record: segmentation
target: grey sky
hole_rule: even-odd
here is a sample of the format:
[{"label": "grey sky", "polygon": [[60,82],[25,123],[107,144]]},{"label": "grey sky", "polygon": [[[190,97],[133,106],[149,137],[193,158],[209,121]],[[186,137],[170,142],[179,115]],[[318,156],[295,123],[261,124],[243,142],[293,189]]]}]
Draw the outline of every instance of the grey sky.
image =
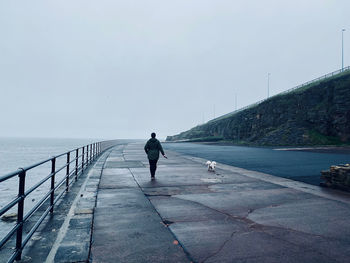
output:
[{"label": "grey sky", "polygon": [[154,130],[160,138],[183,131],[212,118],[214,113],[218,116],[234,110],[234,97],[237,92],[238,108],[265,98],[267,94],[267,73],[271,72],[270,91],[272,95],[337,69],[341,68],[341,29],[345,27],[344,37],[345,65],[350,65],[350,0],[265,0],[233,0],[119,1],[66,1],[8,1],[2,0],[0,7],[0,136],[110,138],[146,138]]}]

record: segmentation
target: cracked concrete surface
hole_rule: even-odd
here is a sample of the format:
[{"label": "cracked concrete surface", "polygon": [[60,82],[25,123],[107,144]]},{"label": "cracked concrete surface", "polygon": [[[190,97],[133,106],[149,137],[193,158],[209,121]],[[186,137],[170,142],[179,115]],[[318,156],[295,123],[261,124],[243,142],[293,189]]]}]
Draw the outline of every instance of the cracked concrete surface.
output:
[{"label": "cracked concrete surface", "polygon": [[[174,152],[167,152],[169,159],[160,159],[155,180],[150,180],[148,161],[140,143],[130,143],[115,147],[96,162],[90,177],[86,176],[86,188],[81,182],[76,184],[76,189],[69,192],[64,202],[58,208],[60,212],[50,219],[52,223],[42,226],[24,252],[25,256],[23,262],[44,262],[65,221],[67,221],[65,234],[57,246],[53,262],[249,262],[348,262],[350,257],[350,199],[349,194],[308,185],[290,180],[226,165],[218,164],[216,173],[208,172],[203,159],[181,155]],[[84,191],[68,221],[65,215],[81,186]]]},{"label": "cracked concrete surface", "polygon": [[[174,223],[168,226],[194,262],[200,262],[347,262],[350,255],[350,244],[348,220],[350,214],[349,196],[343,195],[331,190],[326,193],[324,189],[310,188],[301,183],[287,181],[271,176],[262,180],[252,171],[241,173],[239,169],[234,172],[230,169],[220,169],[220,164],[215,174],[206,172],[203,160],[197,158],[190,163],[190,158],[185,158],[175,153],[169,154],[172,163],[167,165],[167,160],[161,160],[157,173],[156,182],[150,182],[147,168],[131,168],[134,177],[153,205],[163,220],[168,220]],[[138,152],[138,145],[128,145],[125,150],[131,158],[133,152]],[[141,161],[145,157],[139,155]],[[314,191],[321,191],[315,195]],[[330,196],[326,198],[320,196]]]},{"label": "cracked concrete surface", "polygon": [[261,173],[221,164],[217,165],[216,173],[208,172],[203,159],[181,155],[174,152],[167,152],[169,159],[160,159],[155,180],[150,180],[148,161],[143,150],[143,144],[137,143],[116,146],[96,163],[93,176],[87,177],[83,195],[79,199],[74,213],[68,221],[63,210],[68,210],[75,193],[79,193],[79,185],[67,195],[67,201],[62,203],[62,213],[55,214],[51,224],[41,227],[26,251],[25,262],[44,262],[64,221],[70,222],[57,247],[54,262],[252,262],[348,262],[350,255],[350,195],[329,189],[324,189]]},{"label": "cracked concrete surface", "polygon": [[[208,172],[204,164],[206,160],[181,155],[174,152],[167,152],[169,159],[160,159],[155,181],[150,180],[148,164],[142,144],[130,144],[113,148],[105,157],[98,160],[91,176],[86,178],[86,187],[79,181],[56,210],[57,212],[46,225],[41,226],[24,251],[23,262],[44,262],[52,247],[65,221],[69,221],[65,234],[58,243],[53,262],[255,262],[348,262],[350,255],[350,199],[349,194],[321,188],[236,167],[219,164],[215,173]],[[68,211],[81,186],[85,188],[74,212],[68,220],[64,213]]]},{"label": "cracked concrete surface", "polygon": [[[140,165],[124,168],[114,168],[113,159],[109,160],[109,168],[105,169],[101,180],[95,216],[96,222],[94,230],[95,239],[92,248],[93,260],[97,262],[109,262],[99,256],[108,250],[119,262],[203,262],[347,262],[350,255],[350,227],[348,219],[350,215],[350,199],[348,195],[331,190],[326,190],[273,176],[219,164],[215,173],[208,172],[202,159],[183,156],[174,152],[168,152],[168,160],[160,159],[155,181],[150,180],[148,163],[141,144],[128,144],[116,160],[121,163],[120,155],[127,162]],[[111,249],[104,248],[105,240],[101,239],[101,244],[96,244],[102,228],[105,224],[109,213],[119,213],[112,220],[110,232],[114,235]],[[132,248],[125,245],[115,245],[116,241],[123,243],[130,244]],[[105,217],[99,215],[101,209],[106,209]],[[152,220],[147,223],[145,217],[148,212]],[[138,198],[131,198],[132,191],[138,194]],[[174,248],[173,240],[177,240],[179,245]],[[147,240],[153,242],[150,250]]]}]

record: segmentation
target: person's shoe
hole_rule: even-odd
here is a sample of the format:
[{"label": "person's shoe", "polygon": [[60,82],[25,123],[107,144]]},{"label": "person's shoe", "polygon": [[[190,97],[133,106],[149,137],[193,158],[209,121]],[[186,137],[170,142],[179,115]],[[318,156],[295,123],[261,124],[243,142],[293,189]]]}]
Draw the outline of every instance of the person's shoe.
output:
[{"label": "person's shoe", "polygon": [[151,176],[151,180],[155,180],[155,176]]}]

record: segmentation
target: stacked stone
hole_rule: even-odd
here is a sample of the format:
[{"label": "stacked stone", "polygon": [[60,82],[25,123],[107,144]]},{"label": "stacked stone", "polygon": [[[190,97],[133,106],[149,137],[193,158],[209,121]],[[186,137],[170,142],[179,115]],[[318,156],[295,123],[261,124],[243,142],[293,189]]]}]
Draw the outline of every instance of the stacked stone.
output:
[{"label": "stacked stone", "polygon": [[324,171],[321,172],[322,176],[320,177],[325,181],[321,183],[321,185],[329,187],[337,188],[345,190],[350,191],[350,164],[346,164],[344,165],[334,165],[330,167],[330,170]]}]

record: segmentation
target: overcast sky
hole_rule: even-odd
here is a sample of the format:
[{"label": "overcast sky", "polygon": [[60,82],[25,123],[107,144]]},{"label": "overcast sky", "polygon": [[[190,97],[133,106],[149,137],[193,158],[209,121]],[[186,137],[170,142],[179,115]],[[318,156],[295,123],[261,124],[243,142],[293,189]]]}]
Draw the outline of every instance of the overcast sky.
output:
[{"label": "overcast sky", "polygon": [[344,0],[168,0],[79,1],[75,0],[46,1],[14,1],[0,0],[0,136],[88,138],[147,138],[153,130],[161,138],[178,133],[213,118],[229,112],[235,110],[235,93],[238,109],[267,97],[267,75],[270,71],[270,95],[275,94],[322,75],[341,68],[341,29],[345,27],[344,38],[344,65],[350,65],[350,0]]}]

